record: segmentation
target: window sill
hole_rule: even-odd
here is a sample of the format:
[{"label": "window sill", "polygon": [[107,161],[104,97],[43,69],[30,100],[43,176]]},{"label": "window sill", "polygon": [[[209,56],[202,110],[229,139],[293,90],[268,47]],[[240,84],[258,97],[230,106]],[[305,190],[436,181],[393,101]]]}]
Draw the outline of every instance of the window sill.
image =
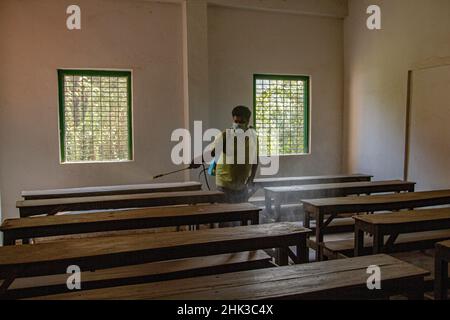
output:
[{"label": "window sill", "polygon": [[60,162],[61,165],[72,165],[89,164],[115,164],[130,163],[135,161],[133,160],[115,160],[113,161],[88,161],[70,162]]},{"label": "window sill", "polygon": [[291,157],[306,156],[311,156],[311,153],[300,153],[302,154],[297,154],[281,155],[274,155],[270,157],[277,157],[284,158]]}]

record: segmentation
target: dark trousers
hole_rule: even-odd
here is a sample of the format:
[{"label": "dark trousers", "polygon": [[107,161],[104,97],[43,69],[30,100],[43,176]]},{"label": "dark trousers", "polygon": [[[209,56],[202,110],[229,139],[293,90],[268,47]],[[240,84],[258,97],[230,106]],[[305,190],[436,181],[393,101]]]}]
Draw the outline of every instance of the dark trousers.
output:
[{"label": "dark trousers", "polygon": [[218,185],[217,190],[223,192],[225,195],[225,202],[228,203],[243,203],[248,202],[248,190],[246,186],[244,189],[238,191],[229,189],[227,188],[219,187]]},{"label": "dark trousers", "polygon": [[[217,190],[223,192],[225,195],[225,202],[228,203],[243,203],[248,202],[248,190],[246,186],[243,190],[238,191],[225,188],[217,186]],[[240,223],[238,222],[222,222],[224,223],[219,223],[219,227],[223,228],[226,227],[235,227],[240,225]]]}]

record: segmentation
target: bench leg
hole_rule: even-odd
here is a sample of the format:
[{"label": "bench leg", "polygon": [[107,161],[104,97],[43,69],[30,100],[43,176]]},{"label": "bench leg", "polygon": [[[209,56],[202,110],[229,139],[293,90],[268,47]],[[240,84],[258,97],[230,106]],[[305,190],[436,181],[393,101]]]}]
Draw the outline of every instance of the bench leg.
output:
[{"label": "bench leg", "polygon": [[306,228],[310,228],[310,216],[309,212],[308,212],[304,210],[304,227]]},{"label": "bench leg", "polygon": [[324,215],[320,213],[316,215],[316,228],[315,232],[316,240],[315,238],[317,248],[316,251],[316,261],[322,261],[323,259],[323,250],[322,246],[323,240],[323,235],[322,228],[324,224]]},{"label": "bench leg", "polygon": [[302,238],[299,242],[296,247],[297,262],[295,263],[299,264],[304,263],[308,263],[309,261],[309,249],[307,246],[307,244],[306,237],[302,237]]},{"label": "bench leg", "polygon": [[254,213],[251,217],[251,224],[254,225],[258,225],[259,223],[259,213],[255,214]]},{"label": "bench leg", "polygon": [[4,232],[3,235],[3,244],[4,246],[15,245],[16,241],[16,239],[15,238],[11,236],[7,233]]},{"label": "bench leg", "polygon": [[442,259],[440,255],[438,250],[436,250],[435,257],[435,273],[434,292],[435,300],[448,300],[448,263]]},{"label": "bench leg", "polygon": [[0,295],[5,294],[8,289],[14,281],[16,277],[14,274],[12,274],[4,278],[2,285],[0,287]]},{"label": "bench leg", "polygon": [[280,247],[282,248],[277,248],[276,253],[276,264],[280,266],[287,266],[288,264],[288,260],[289,256],[288,255],[288,250],[290,250],[286,247]]},{"label": "bench leg", "polygon": [[411,279],[408,284],[409,289],[405,294],[409,301],[410,300],[424,300],[425,287],[424,278],[420,277],[416,279]]},{"label": "bench leg", "polygon": [[384,240],[384,235],[379,232],[376,230],[373,235],[373,254],[379,254],[383,252]]},{"label": "bench leg", "polygon": [[276,222],[280,222],[281,220],[281,199],[278,195],[274,200],[275,211],[275,215],[274,217]]},{"label": "bench leg", "polygon": [[266,191],[265,196],[265,205],[266,211],[269,217],[272,216],[272,201],[270,196]]},{"label": "bench leg", "polygon": [[354,247],[355,251],[354,252],[354,256],[357,257],[363,255],[364,243],[364,231],[363,231],[358,227],[355,224],[355,243]]}]

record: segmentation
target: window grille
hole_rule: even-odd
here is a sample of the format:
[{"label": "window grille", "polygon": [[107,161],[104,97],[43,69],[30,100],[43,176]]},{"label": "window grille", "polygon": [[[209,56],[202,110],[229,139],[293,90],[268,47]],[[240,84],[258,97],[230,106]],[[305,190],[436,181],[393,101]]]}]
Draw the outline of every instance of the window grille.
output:
[{"label": "window grille", "polygon": [[61,158],[62,162],[107,162],[132,160],[132,130],[131,99],[131,72],[125,71],[70,70],[59,70],[60,114],[60,136]]},{"label": "window grille", "polygon": [[304,154],[309,153],[309,77],[302,76],[254,75],[254,94],[255,126],[258,132],[261,155],[285,155]]}]

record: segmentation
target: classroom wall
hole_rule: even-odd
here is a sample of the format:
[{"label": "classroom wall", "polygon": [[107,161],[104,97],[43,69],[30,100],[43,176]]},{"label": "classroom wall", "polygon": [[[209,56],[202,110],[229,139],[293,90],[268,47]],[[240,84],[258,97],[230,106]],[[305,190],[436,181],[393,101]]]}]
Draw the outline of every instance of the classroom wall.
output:
[{"label": "classroom wall", "polygon": [[243,104],[253,108],[253,75],[257,73],[278,74],[310,75],[312,86],[311,121],[311,155],[281,157],[279,176],[296,175],[333,174],[341,172],[341,134],[343,93],[343,40],[342,19],[292,14],[210,6],[208,10],[209,76],[210,107],[211,123],[213,127],[221,129],[229,128],[231,124],[231,112],[234,106]]},{"label": "classroom wall", "polygon": [[[210,126],[222,129],[229,126],[231,109],[237,104],[252,105],[252,74],[258,73],[305,74],[312,76],[312,155],[285,157],[281,159],[281,175],[309,175],[341,172],[343,64],[343,18],[346,13],[346,0],[261,1],[257,0],[236,1],[220,0],[208,0],[207,15],[204,11],[205,1],[190,0],[187,6],[180,0],[80,0],[76,2],[82,9],[82,31],[70,31],[66,29],[66,9],[72,2],[64,0],[1,0],[0,5],[0,178],[1,219],[19,216],[14,204],[22,190],[139,183],[148,183],[152,175],[180,168],[173,165],[170,158],[171,150],[175,143],[169,142],[173,129],[185,127],[195,120],[210,121]],[[59,164],[58,101],[57,68],[131,69],[133,73],[134,162],[102,164]],[[182,180],[189,176],[178,174],[161,181]],[[204,81],[205,72],[209,77],[209,81]]]},{"label": "classroom wall", "polygon": [[[0,4],[0,164],[0,186],[3,219],[19,216],[14,206],[21,190],[51,188],[136,183],[149,182],[149,177],[158,173],[176,169],[170,158],[172,130],[183,127],[183,90],[181,5],[143,1],[97,0],[80,0],[76,2],[82,9],[82,31],[70,31],[66,29],[66,8],[73,2],[57,0],[26,1],[2,0]],[[134,155],[134,162],[103,164],[59,164],[58,101],[57,68],[86,68],[133,69]],[[170,180],[183,180],[183,175],[172,176]]]},{"label": "classroom wall", "polygon": [[417,181],[417,187],[421,190],[429,190],[450,188],[450,128],[449,124],[450,116],[450,64],[443,66],[436,66],[414,71],[412,75],[409,139],[410,143],[408,162],[408,180]]},{"label": "classroom wall", "polygon": [[[344,116],[345,120],[344,131],[344,166],[350,171],[357,171],[374,174],[376,179],[403,178],[405,147],[407,80],[408,70],[417,68],[422,65],[438,64],[446,57],[450,57],[450,20],[448,15],[450,11],[450,1],[446,0],[349,0],[349,15],[344,22],[345,38],[345,91]],[[426,180],[438,175],[445,175],[450,182],[450,173],[441,166],[430,165],[440,162],[439,157],[450,152],[447,135],[435,136],[441,141],[427,141],[440,146],[448,146],[443,149],[421,149],[429,159],[429,165],[421,169],[433,172]],[[367,7],[373,4],[380,5],[382,13],[382,31],[371,31],[366,28]],[[430,108],[439,103],[440,95],[436,95],[427,102]],[[422,187],[430,186],[432,182],[421,180]]]}]

